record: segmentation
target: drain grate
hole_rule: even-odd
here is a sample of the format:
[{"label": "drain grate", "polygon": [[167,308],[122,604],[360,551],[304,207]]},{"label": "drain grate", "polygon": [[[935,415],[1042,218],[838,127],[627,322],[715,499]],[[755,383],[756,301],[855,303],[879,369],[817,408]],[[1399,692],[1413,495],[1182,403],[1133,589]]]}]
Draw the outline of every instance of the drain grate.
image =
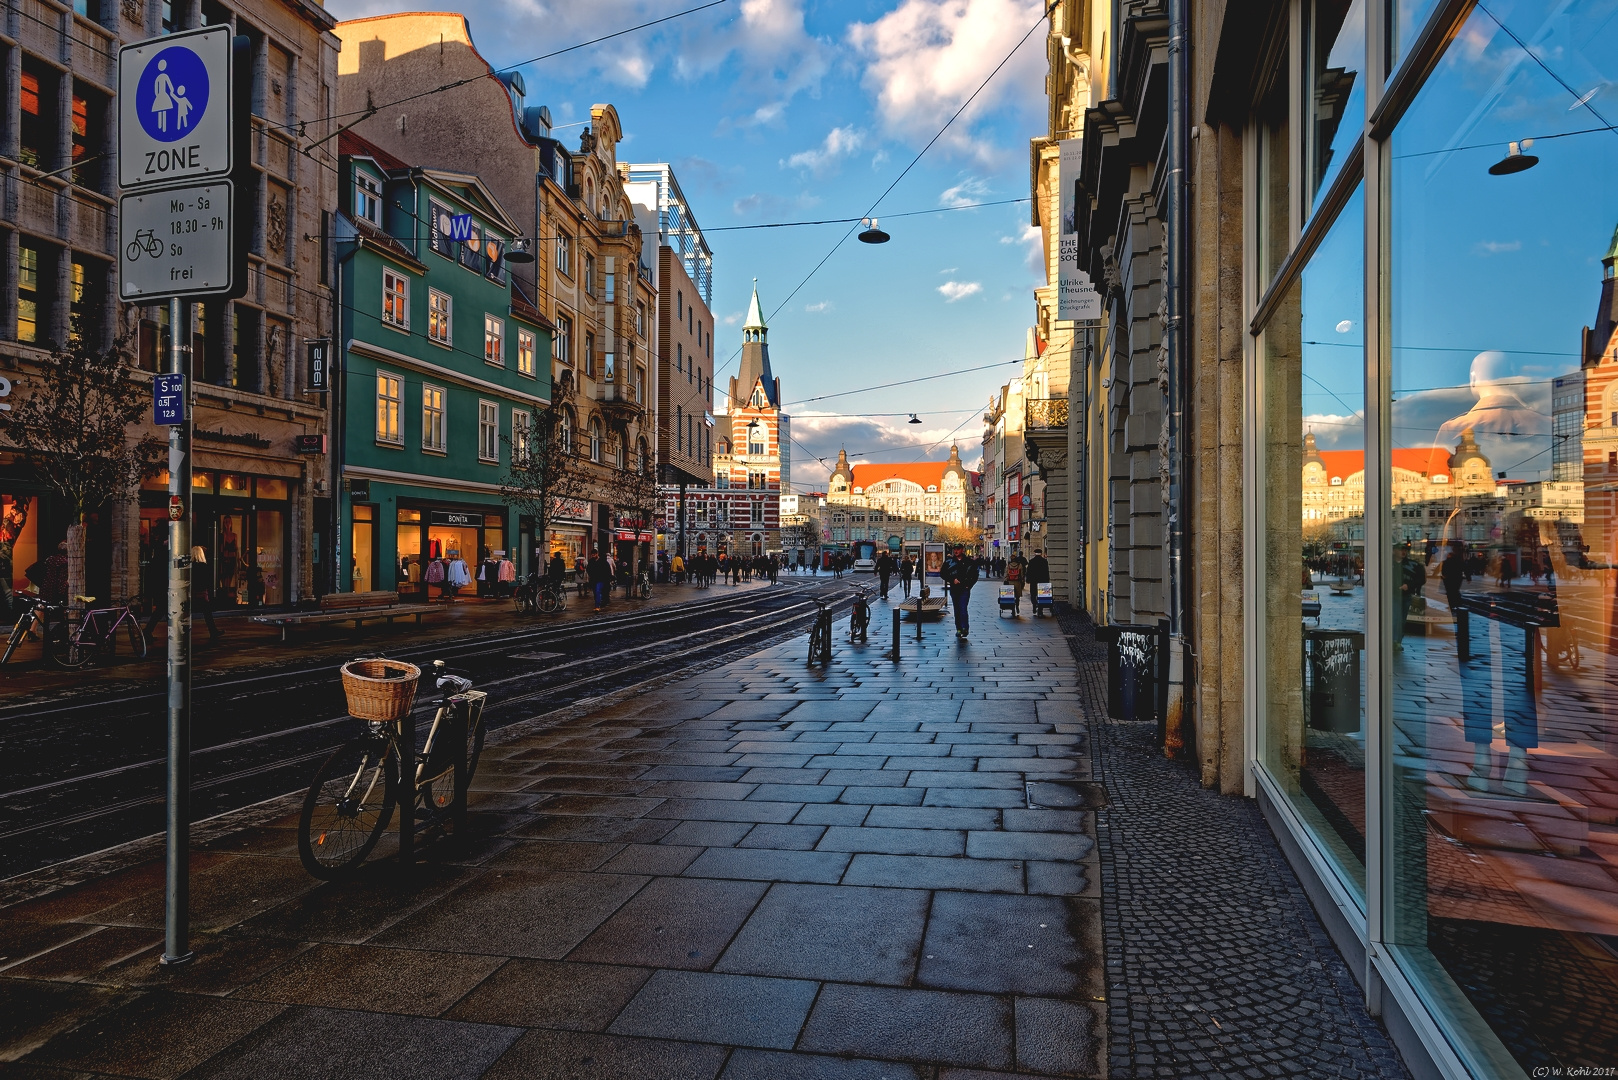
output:
[{"label": "drain grate", "polygon": [[531,660],[536,661],[553,659],[565,656],[567,654],[556,652],[538,651],[534,652],[511,654],[511,659],[522,660]]}]

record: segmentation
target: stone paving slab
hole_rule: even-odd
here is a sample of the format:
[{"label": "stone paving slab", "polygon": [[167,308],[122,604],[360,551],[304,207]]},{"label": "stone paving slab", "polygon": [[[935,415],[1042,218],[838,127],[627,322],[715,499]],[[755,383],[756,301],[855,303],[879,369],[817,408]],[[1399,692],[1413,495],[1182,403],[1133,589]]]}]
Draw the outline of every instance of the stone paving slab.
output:
[{"label": "stone paving slab", "polygon": [[[1095,665],[1081,666],[1056,620],[998,620],[984,588],[967,643],[934,626],[895,663],[879,644],[849,646],[841,624],[833,665],[810,668],[801,638],[528,735],[490,742],[465,834],[424,843],[418,864],[402,876],[387,840],[354,881],[319,885],[303,875],[292,843],[295,814],[269,815],[211,839],[197,855],[198,960],[179,969],[158,968],[162,867],[144,864],[0,911],[0,1060],[20,1076],[411,1077],[907,1080],[1163,1075],[1164,1051],[1136,1034],[1140,998],[1105,982],[1122,923],[1103,910],[1103,859],[1120,857],[1097,812],[1111,776],[1095,757],[1096,719],[1083,708]],[[1165,867],[1158,888],[1183,892],[1190,884]],[[1276,1015],[1307,1025],[1295,1006]]]}]

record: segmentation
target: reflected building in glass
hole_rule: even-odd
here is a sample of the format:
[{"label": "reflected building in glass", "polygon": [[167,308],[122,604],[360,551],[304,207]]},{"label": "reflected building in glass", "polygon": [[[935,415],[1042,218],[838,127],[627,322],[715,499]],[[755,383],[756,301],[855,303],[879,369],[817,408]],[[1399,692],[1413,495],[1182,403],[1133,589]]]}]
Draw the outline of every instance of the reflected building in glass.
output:
[{"label": "reflected building in glass", "polygon": [[[1153,115],[1158,34],[1168,33],[1163,5],[1119,3],[1053,14],[1053,68],[1052,137],[1083,137],[1079,231],[1086,271],[1104,292],[1102,318],[1078,326],[1080,444],[1086,605],[1097,621],[1117,621],[1125,591],[1164,567],[1183,713],[1165,746],[1192,758],[1207,786],[1257,799],[1333,938],[1416,1075],[1516,1078],[1552,1068],[1618,1067],[1618,268],[1618,15],[1610,1],[1268,0],[1215,14],[1190,6],[1187,101]],[[1178,282],[1154,246],[1171,245],[1177,205],[1187,240]],[[1185,529],[1181,552],[1140,526],[1158,510]],[[1168,188],[1177,137],[1185,139],[1185,191]],[[1086,109],[1054,100],[1082,71]],[[1171,288],[1191,298],[1172,327]]]}]

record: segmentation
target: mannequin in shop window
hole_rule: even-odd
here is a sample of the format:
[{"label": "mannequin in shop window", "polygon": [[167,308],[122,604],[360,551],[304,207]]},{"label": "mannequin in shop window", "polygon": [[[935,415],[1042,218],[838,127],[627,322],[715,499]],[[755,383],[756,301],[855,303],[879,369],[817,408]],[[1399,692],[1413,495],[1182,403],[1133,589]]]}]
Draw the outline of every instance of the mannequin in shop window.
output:
[{"label": "mannequin in shop window", "polygon": [[449,554],[446,564],[445,590],[446,596],[453,597],[462,587],[471,583],[473,579],[468,567],[458,550],[452,550]]}]

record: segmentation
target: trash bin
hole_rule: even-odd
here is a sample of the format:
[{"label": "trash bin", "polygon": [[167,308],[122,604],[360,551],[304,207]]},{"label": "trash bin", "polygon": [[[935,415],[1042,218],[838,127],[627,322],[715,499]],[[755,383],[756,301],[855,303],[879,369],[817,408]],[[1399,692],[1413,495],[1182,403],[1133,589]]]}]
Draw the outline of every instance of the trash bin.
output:
[{"label": "trash bin", "polygon": [[1307,722],[1313,729],[1346,734],[1358,733],[1361,727],[1361,652],[1364,647],[1364,633],[1357,631],[1335,630],[1309,630],[1305,632]]},{"label": "trash bin", "polygon": [[1114,624],[1096,628],[1097,637],[1108,644],[1108,716],[1118,720],[1157,720],[1161,726],[1165,718],[1168,683],[1168,629],[1166,620],[1157,626]]}]

